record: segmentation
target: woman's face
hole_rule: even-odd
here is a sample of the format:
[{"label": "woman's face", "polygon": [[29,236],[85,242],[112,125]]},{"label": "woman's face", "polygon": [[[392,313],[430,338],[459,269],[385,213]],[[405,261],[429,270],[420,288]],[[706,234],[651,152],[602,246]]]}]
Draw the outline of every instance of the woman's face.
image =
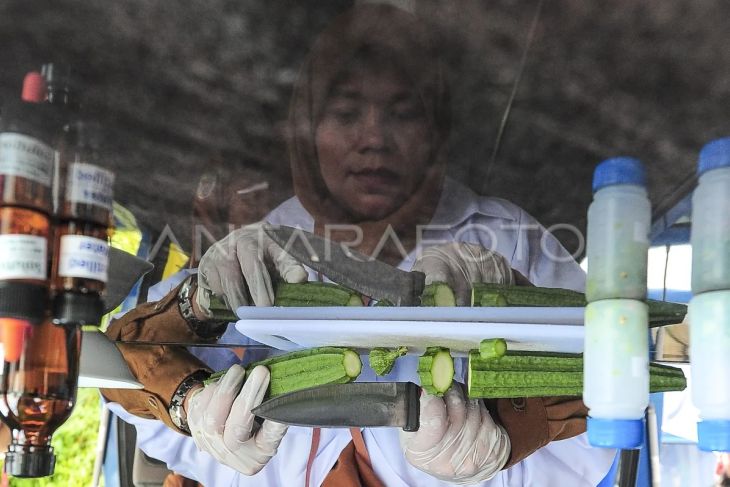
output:
[{"label": "woman's face", "polygon": [[324,182],[336,201],[358,219],[375,220],[388,216],[400,207],[415,191],[421,182],[430,159],[434,142],[431,136],[432,131],[421,102],[410,83],[391,70],[375,70],[360,68],[354,70],[341,82],[334,87],[325,104],[322,115],[316,128],[315,141],[318,159]]}]

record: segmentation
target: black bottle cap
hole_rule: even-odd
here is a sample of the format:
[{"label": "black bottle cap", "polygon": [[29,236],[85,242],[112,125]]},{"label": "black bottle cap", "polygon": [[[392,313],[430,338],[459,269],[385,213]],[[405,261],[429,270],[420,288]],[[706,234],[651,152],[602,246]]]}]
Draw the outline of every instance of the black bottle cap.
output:
[{"label": "black bottle cap", "polygon": [[103,302],[100,296],[95,293],[85,293],[65,292],[58,295],[54,298],[52,310],[54,324],[61,325],[92,325],[99,326],[103,313]]},{"label": "black bottle cap", "polygon": [[43,321],[48,307],[48,292],[45,286],[20,282],[0,281],[0,317],[24,319],[37,324]]},{"label": "black bottle cap", "polygon": [[55,456],[51,447],[21,446],[13,443],[5,455],[4,471],[11,476],[23,478],[36,478],[49,476],[53,474],[55,465]]}]

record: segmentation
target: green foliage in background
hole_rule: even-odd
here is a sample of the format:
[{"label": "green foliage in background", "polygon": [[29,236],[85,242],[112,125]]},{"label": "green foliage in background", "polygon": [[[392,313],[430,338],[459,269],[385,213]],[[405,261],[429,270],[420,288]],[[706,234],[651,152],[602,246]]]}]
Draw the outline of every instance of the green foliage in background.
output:
[{"label": "green foliage in background", "polygon": [[10,486],[25,487],[66,486],[72,487],[79,486],[88,487],[92,483],[99,426],[100,406],[100,400],[98,390],[94,388],[78,389],[77,403],[70,418],[61,426],[53,436],[52,443],[56,457],[55,471],[53,476],[37,479],[26,479],[10,478]]}]

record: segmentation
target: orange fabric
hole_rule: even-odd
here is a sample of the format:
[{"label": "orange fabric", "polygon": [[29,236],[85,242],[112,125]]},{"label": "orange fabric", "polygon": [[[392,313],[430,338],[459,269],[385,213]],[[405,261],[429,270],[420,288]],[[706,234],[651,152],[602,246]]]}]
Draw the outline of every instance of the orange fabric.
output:
[{"label": "orange fabric", "polygon": [[[350,230],[333,231],[325,235],[325,224],[355,224],[362,230],[363,242],[353,247],[366,255],[372,255],[377,250],[380,259],[397,265],[415,246],[417,237],[417,226],[429,223],[439,199],[446,167],[439,155],[439,150],[448,134],[450,123],[448,92],[435,46],[427,27],[411,14],[389,5],[366,4],[357,6],[339,17],[319,36],[301,72],[293,93],[289,119],[289,149],[295,194],[315,220],[314,232],[336,241],[351,241],[355,233]],[[433,144],[430,163],[419,186],[407,201],[391,215],[376,221],[360,221],[348,212],[332,197],[322,177],[315,147],[314,134],[330,91],[363,49],[375,51],[410,80],[424,105],[432,130],[429,142]],[[377,246],[389,231],[394,231],[402,247],[396,244],[391,233],[380,251]]]},{"label": "orange fabric", "polygon": [[356,455],[360,457],[361,462],[363,462],[370,466],[371,466],[371,463],[368,451],[363,438],[361,430],[358,428],[350,428],[350,432],[353,439],[353,443],[356,451]]},{"label": "orange fabric", "polygon": [[322,487],[385,487],[385,484],[380,481],[373,470],[361,432],[358,428],[351,428],[350,430],[353,440],[343,450],[334,466],[322,483]]},{"label": "orange fabric", "polygon": [[306,467],[305,487],[309,487],[310,484],[311,470],[319,446],[321,435],[321,428],[314,428],[313,433],[311,445]]},{"label": "orange fabric", "polygon": [[179,474],[171,473],[166,476],[163,482],[162,487],[203,487],[203,485],[193,480],[187,478]]},{"label": "orange fabric", "polygon": [[[371,464],[369,455],[360,428],[350,428],[350,432],[353,439],[343,450],[335,464],[322,483],[322,487],[384,487],[383,483],[377,478]],[[314,428],[310,450],[306,468],[305,487],[310,487],[311,468],[319,446],[321,432],[320,428]]]}]

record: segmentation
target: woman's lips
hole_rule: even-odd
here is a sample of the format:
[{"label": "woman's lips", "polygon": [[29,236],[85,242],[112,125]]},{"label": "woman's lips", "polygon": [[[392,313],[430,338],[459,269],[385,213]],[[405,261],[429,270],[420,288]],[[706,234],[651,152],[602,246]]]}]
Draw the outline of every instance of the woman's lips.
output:
[{"label": "woman's lips", "polygon": [[361,187],[369,192],[377,192],[387,187],[391,187],[397,185],[399,182],[400,176],[395,172],[385,169],[376,169],[374,170],[367,170],[355,171],[351,173],[352,176]]}]

